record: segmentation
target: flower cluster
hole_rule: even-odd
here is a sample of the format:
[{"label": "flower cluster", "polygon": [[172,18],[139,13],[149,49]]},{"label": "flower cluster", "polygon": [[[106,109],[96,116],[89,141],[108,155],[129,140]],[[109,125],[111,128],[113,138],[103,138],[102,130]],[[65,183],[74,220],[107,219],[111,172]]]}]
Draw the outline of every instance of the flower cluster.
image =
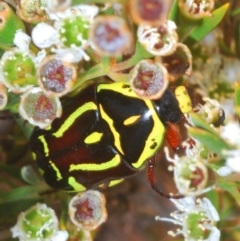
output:
[{"label": "flower cluster", "polygon": [[[61,117],[64,107],[71,103],[68,99],[73,98],[87,86],[93,83],[102,83],[121,82],[128,90],[130,96],[147,106],[148,114],[142,118],[149,118],[154,126],[156,121],[162,124],[162,134],[175,154],[170,158],[169,148],[164,148],[165,157],[171,163],[169,170],[173,172],[174,181],[180,195],[175,197],[188,196],[181,200],[170,199],[180,210],[173,213],[174,222],[183,227],[175,232],[168,232],[173,236],[181,233],[186,240],[198,240],[219,241],[220,233],[216,226],[220,216],[207,198],[199,199],[194,198],[219,186],[228,191],[234,186],[234,198],[240,198],[238,189],[233,181],[227,186],[225,177],[230,177],[235,181],[232,174],[240,172],[238,161],[240,154],[240,131],[239,122],[232,110],[239,116],[240,112],[240,86],[232,83],[239,81],[239,59],[225,57],[218,45],[218,40],[223,40],[223,34],[216,29],[210,33],[219,23],[227,11],[228,5],[217,7],[214,0],[153,0],[109,1],[33,0],[20,0],[18,1],[0,1],[0,110],[18,111],[21,117],[34,126],[48,130],[55,119]],[[90,231],[95,229],[106,220],[105,197],[97,191],[87,191],[74,196],[66,195],[64,201],[71,199],[68,210],[69,218],[66,225],[59,224],[55,212],[44,204],[38,204],[19,215],[17,224],[12,228],[13,236],[25,241],[44,240],[67,240],[69,235],[77,239],[81,236],[86,240],[91,240]],[[114,138],[113,151],[121,148],[121,134],[115,130],[115,122],[102,110],[104,122],[108,122]],[[147,159],[144,151],[139,160],[131,160],[127,163],[133,171],[138,168],[131,165],[134,161],[144,163]],[[43,149],[50,159],[58,154],[49,153],[47,142],[42,135]],[[139,114],[124,121],[123,125],[127,126],[139,121]],[[105,165],[93,164],[94,168],[108,169],[108,165],[117,165],[113,159]],[[148,148],[152,151],[159,141],[146,135],[146,147],[149,139],[153,144]],[[72,115],[60,132],[70,127],[76,115]],[[58,173],[58,166],[50,160],[48,164]],[[80,167],[82,172],[87,172],[92,163]],[[76,150],[79,144],[70,144],[69,149]],[[92,136],[94,145],[98,138],[95,131]],[[232,102],[228,97],[235,98],[235,109]],[[153,186],[155,179],[150,175],[151,169],[149,175]],[[214,185],[210,184],[210,179],[214,175]],[[75,231],[67,233],[65,229],[72,230],[74,225]],[[91,146],[92,140],[88,143],[85,138],[84,143]],[[170,219],[158,218],[160,220],[170,221]],[[100,104],[95,108],[104,109]],[[153,126],[153,132],[159,131]],[[125,158],[122,150],[121,158]],[[80,111],[85,112],[84,107]]]},{"label": "flower cluster", "polygon": [[[18,237],[20,241],[36,241],[40,240],[47,241],[66,241],[70,239],[75,239],[88,241],[92,241],[92,236],[90,231],[94,230],[102,223],[106,220],[107,216],[105,205],[106,201],[104,196],[100,192],[91,190],[86,192],[78,194],[71,199],[68,206],[69,220],[67,223],[67,232],[65,229],[66,228],[59,224],[58,218],[54,210],[45,204],[38,203],[27,210],[19,214],[17,222],[15,226],[11,228],[12,233],[14,237]],[[59,229],[59,226],[62,226],[62,230]]]},{"label": "flower cluster", "polygon": [[[22,97],[19,106],[20,115],[34,125],[45,128],[56,118],[61,115],[61,105],[58,99],[81,86],[80,74],[87,73],[89,67],[88,61],[99,62],[102,57],[111,58],[117,71],[120,57],[135,53],[133,27],[124,18],[124,6],[129,10],[131,19],[138,27],[136,34],[139,42],[145,49],[147,55],[156,56],[156,60],[136,61],[132,66],[133,68],[128,78],[132,88],[141,98],[158,99],[163,95],[170,82],[175,82],[179,77],[191,74],[192,59],[190,51],[186,45],[178,42],[177,26],[173,21],[167,20],[171,5],[169,1],[132,1],[124,5],[120,3],[101,7],[94,5],[81,4],[72,6],[70,1],[41,1],[27,0],[16,3],[16,15],[10,11],[10,6],[5,3],[1,3],[7,14],[3,25],[7,29],[8,17],[16,23],[15,33],[9,41],[9,46],[0,59],[0,82],[10,91]],[[105,66],[102,72],[100,68],[97,76],[106,75],[114,80],[120,81],[122,74],[118,77],[119,72],[107,70]],[[22,26],[24,22],[33,25],[30,32]],[[106,11],[112,11],[117,14],[101,14]],[[122,70],[128,69],[128,64],[125,65]],[[32,111],[35,107],[37,110],[40,106],[40,110]],[[6,107],[7,101],[2,101]],[[131,11],[136,7],[137,11]]]}]

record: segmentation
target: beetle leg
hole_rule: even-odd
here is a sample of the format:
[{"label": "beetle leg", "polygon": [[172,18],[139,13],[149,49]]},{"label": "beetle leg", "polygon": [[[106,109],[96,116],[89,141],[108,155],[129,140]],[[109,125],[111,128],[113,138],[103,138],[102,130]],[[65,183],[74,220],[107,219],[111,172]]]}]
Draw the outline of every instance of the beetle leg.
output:
[{"label": "beetle leg", "polygon": [[148,179],[150,183],[150,184],[154,191],[155,191],[162,196],[167,198],[169,199],[173,198],[171,199],[180,199],[185,197],[184,195],[178,194],[174,195],[170,194],[167,194],[161,191],[156,185],[155,172],[154,173],[155,167],[155,156],[153,156],[150,160],[149,158],[148,165]]},{"label": "beetle leg", "polygon": [[176,152],[180,152],[185,150],[183,146],[182,145],[182,140],[181,135],[178,124],[174,123],[167,122],[166,125],[167,123],[166,135],[166,139],[171,148]]}]

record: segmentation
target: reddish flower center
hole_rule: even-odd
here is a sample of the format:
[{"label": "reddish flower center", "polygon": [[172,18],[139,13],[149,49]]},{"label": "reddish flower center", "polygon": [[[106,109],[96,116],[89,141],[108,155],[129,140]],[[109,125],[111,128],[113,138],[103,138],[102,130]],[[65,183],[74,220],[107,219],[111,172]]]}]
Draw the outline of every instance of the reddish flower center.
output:
[{"label": "reddish flower center", "polygon": [[138,86],[140,89],[147,90],[149,88],[151,81],[154,75],[155,74],[151,71],[139,71],[138,76],[137,74],[137,78],[138,82],[136,82],[140,85]]},{"label": "reddish flower center", "polygon": [[52,120],[55,116],[54,111],[54,107],[52,103],[51,104],[51,100],[44,95],[40,95],[36,102],[36,107],[35,105],[36,113],[36,114],[34,118],[37,121],[41,121],[47,119],[48,119]]},{"label": "reddish flower center", "polygon": [[63,65],[60,65],[56,67],[56,68],[49,72],[48,78],[51,80],[55,80],[56,79],[59,83],[64,84],[65,84],[66,81],[65,80],[63,74],[64,69]]},{"label": "reddish flower center", "polygon": [[77,210],[75,214],[76,219],[80,220],[89,219],[93,217],[93,209],[90,205],[90,203],[88,199],[84,200],[83,202],[79,203],[75,206]]},{"label": "reddish flower center", "polygon": [[191,186],[194,187],[198,187],[196,186],[200,185],[204,178],[204,175],[202,169],[198,168],[193,172],[191,179]]},{"label": "reddish flower center", "polygon": [[139,5],[139,13],[141,17],[145,20],[150,21],[158,20],[161,16],[162,13],[164,9],[163,8],[163,3],[159,0],[139,0],[138,7]]},{"label": "reddish flower center", "polygon": [[190,66],[187,55],[184,52],[184,51],[179,48],[177,48],[177,50],[171,55],[162,57],[162,60],[166,68],[171,75],[174,76],[178,77],[184,75],[187,70]]},{"label": "reddish flower center", "polygon": [[40,71],[40,76],[43,84],[46,89],[54,92],[59,93],[63,92],[66,88],[66,84],[70,81],[71,81],[73,77],[73,73],[72,69],[67,66],[64,65],[61,61],[56,59],[52,59],[42,66],[41,70]]},{"label": "reddish flower center", "polygon": [[105,37],[106,35],[106,41],[110,42],[114,40],[116,38],[120,36],[119,31],[114,28],[110,25],[109,24],[105,24],[105,32],[106,30],[105,35],[106,33]]}]

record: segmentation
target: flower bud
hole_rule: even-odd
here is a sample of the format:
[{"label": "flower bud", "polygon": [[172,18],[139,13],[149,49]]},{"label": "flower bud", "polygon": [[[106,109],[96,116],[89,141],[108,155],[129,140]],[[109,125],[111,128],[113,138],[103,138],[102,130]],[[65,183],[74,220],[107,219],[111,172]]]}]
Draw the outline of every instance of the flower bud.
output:
[{"label": "flower bud", "polygon": [[7,49],[14,46],[14,42],[13,42],[16,31],[20,29],[24,31],[25,31],[25,26],[22,20],[17,17],[19,16],[17,16],[9,5],[3,1],[0,1],[0,48],[5,49]]}]

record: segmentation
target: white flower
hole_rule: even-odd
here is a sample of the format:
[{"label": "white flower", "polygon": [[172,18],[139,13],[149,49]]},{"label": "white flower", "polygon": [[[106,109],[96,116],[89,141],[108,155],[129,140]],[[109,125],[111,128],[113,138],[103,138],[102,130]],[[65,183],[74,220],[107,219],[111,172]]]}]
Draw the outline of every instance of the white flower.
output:
[{"label": "white flower", "polygon": [[31,40],[29,36],[20,30],[18,30],[15,35],[14,40],[16,47],[10,49],[5,52],[2,56],[0,62],[0,81],[7,87],[9,91],[16,93],[20,93],[25,91],[29,89],[37,83],[36,71],[38,66],[41,61],[46,55],[46,51],[39,51],[36,56],[29,48]]},{"label": "white flower", "polygon": [[240,127],[238,122],[234,121],[230,121],[223,126],[221,128],[221,134],[220,132],[221,137],[227,141],[229,143],[233,145],[238,146],[240,147]]},{"label": "white flower", "polygon": [[228,166],[224,166],[220,167],[217,171],[216,169],[217,174],[224,177],[230,175],[232,172],[233,171],[232,168],[231,168]]},{"label": "white flower", "polygon": [[104,222],[105,222],[107,218],[107,214],[105,204],[106,204],[106,200],[103,194],[102,194],[98,191],[93,190],[89,190],[78,194],[73,197],[69,203],[69,211],[68,209],[70,219],[73,224],[80,229],[85,230],[93,230],[95,229]]},{"label": "white flower", "polygon": [[[224,111],[222,110],[218,101],[207,97],[203,97],[203,101],[206,103],[203,105],[198,105],[195,109],[203,118],[208,124],[218,124],[219,120],[223,119],[224,121],[225,114],[224,116]],[[221,122],[220,124],[222,124]]]},{"label": "white flower", "polygon": [[68,232],[66,231],[58,231],[56,235],[57,236],[55,236],[50,240],[53,241],[67,241],[69,236]]},{"label": "white flower", "polygon": [[176,185],[178,190],[181,194],[188,195],[198,195],[203,193],[207,191],[213,187],[205,188],[208,178],[208,172],[203,160],[200,156],[200,151],[196,147],[186,148],[186,155],[179,157],[175,154],[173,159],[169,156],[169,152],[167,147],[164,148],[166,159],[174,164],[173,166],[170,166],[169,170],[172,170],[174,173],[174,181]]},{"label": "white flower", "polygon": [[165,56],[171,54],[175,49],[175,44],[176,44],[178,40],[178,36],[176,32],[176,25],[173,21],[169,20],[167,22],[158,27],[153,27],[144,25],[140,25],[137,32],[138,39],[141,44],[146,48],[146,50],[154,55],[159,56]]},{"label": "white flower", "polygon": [[29,45],[31,41],[31,38],[20,29],[15,33],[14,39],[14,43],[20,50],[24,51],[28,51],[29,49]]},{"label": "white flower", "polygon": [[220,241],[220,232],[216,226],[216,222],[219,221],[219,217],[218,213],[215,208],[212,204],[209,199],[205,198],[201,199],[197,199],[196,202],[194,197],[187,197],[179,200],[174,199],[170,199],[176,206],[179,209],[171,214],[172,218],[164,218],[157,216],[156,220],[171,222],[177,225],[182,226],[182,229],[178,228],[176,232],[170,231],[169,230],[168,234],[174,237],[177,235],[182,234],[185,241]]},{"label": "white flower", "polygon": [[188,18],[193,19],[201,19],[206,16],[211,16],[211,11],[213,10],[214,4],[215,1],[213,0],[178,0],[178,2],[180,9]]},{"label": "white flower", "polygon": [[43,22],[41,23],[40,23],[33,29],[32,34],[32,38],[35,45],[41,48],[47,48],[51,46],[57,42],[58,38],[57,30],[53,27],[50,25]]},{"label": "white flower", "polygon": [[69,8],[62,12],[53,13],[49,16],[51,20],[55,20],[53,26],[43,22],[36,25],[32,32],[32,39],[35,45],[41,48],[51,48],[50,50],[58,56],[69,62],[78,62],[84,58],[85,60],[89,60],[88,55],[83,51],[89,46],[88,37],[88,31],[94,18],[98,12],[98,7],[90,5],[86,5],[82,4]]},{"label": "white flower", "polygon": [[[225,125],[221,127],[220,132],[221,137],[228,143],[233,146],[233,150],[223,150],[222,153],[224,155],[225,159],[225,169],[222,169],[218,170],[218,174],[222,176],[227,175],[227,173],[231,174],[232,169],[232,172],[240,172],[240,164],[239,160],[240,154],[240,127],[238,122],[234,121],[230,121],[225,124]],[[230,171],[229,168],[231,169]]]},{"label": "white flower", "polygon": [[219,40],[222,40],[223,38],[223,33],[221,29],[220,28],[216,28],[208,34],[199,42],[196,44],[201,46],[201,53],[210,56],[214,54],[219,51]]},{"label": "white flower", "polygon": [[[230,168],[233,172],[238,172],[239,174],[240,170],[240,164],[239,160],[240,154],[240,150],[223,150],[223,154],[225,157],[226,162],[225,163],[226,167]],[[229,174],[231,174],[230,170],[229,172],[228,170]],[[221,176],[221,173],[220,174]]]},{"label": "white flower", "polygon": [[32,87],[24,93],[21,97],[20,103],[19,106],[19,113],[22,117],[23,119],[28,120],[30,124],[37,126],[43,129],[47,127],[51,124],[54,119],[60,117],[62,113],[62,108],[61,103],[58,97],[53,96],[49,96],[39,87]]},{"label": "white flower", "polygon": [[[240,67],[239,69],[240,61],[236,58],[231,58],[221,55],[218,51],[213,54],[205,61],[201,58],[196,58],[194,62],[195,67],[193,72],[189,79],[188,78],[189,83],[195,86],[197,85],[196,92],[203,96],[210,96],[215,99],[219,101],[220,105],[232,104],[232,98],[233,100],[232,94],[233,86],[234,82],[238,82],[240,77]],[[223,108],[227,117],[229,112],[231,115],[233,108]]]},{"label": "white flower", "polygon": [[12,229],[11,227],[12,235],[14,238],[18,237],[20,241],[40,241],[38,240],[45,241],[65,241],[68,239],[68,235],[67,231],[60,231],[58,227],[58,220],[54,210],[46,206],[46,204],[37,203],[36,205],[30,208],[26,211],[21,213],[18,218],[17,223]]}]

